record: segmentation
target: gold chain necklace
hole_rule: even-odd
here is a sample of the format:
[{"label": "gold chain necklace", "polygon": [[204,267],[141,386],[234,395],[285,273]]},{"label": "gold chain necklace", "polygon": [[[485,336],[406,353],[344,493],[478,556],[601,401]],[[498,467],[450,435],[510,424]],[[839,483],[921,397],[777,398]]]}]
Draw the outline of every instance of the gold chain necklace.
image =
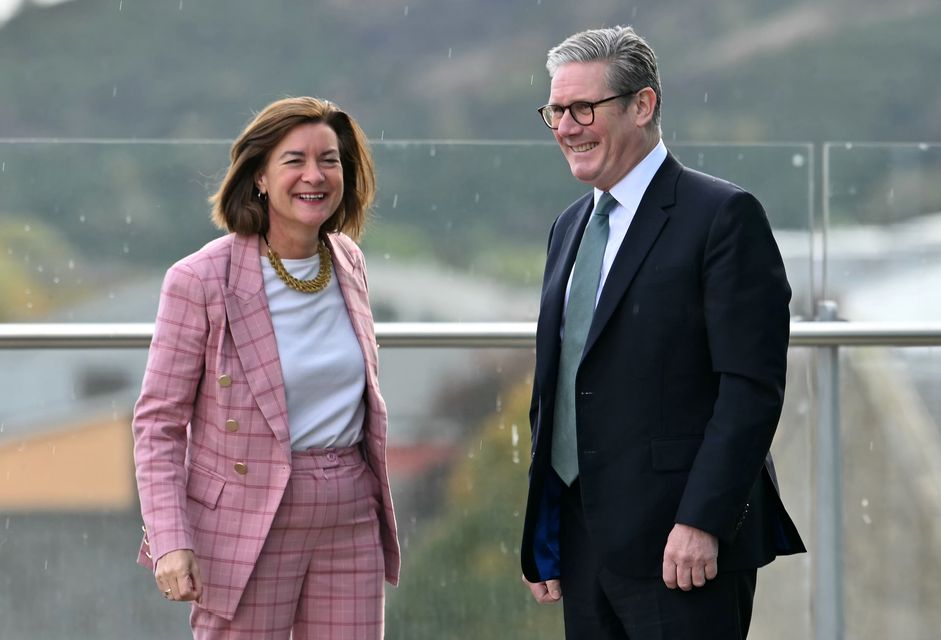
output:
[{"label": "gold chain necklace", "polygon": [[332,256],[324,240],[319,241],[318,253],[320,264],[317,276],[309,280],[301,280],[291,275],[286,269],[278,253],[268,244],[267,256],[278,277],[290,288],[303,293],[317,293],[326,288],[331,278]]}]

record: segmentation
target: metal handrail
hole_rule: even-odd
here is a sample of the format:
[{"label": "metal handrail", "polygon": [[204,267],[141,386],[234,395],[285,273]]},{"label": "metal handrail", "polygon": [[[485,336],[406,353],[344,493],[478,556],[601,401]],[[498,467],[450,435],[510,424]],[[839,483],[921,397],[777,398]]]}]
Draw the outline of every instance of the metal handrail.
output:
[{"label": "metal handrail", "polygon": [[[536,326],[534,322],[497,322],[475,323],[439,322],[381,322],[376,324],[377,341],[384,347],[534,348]],[[0,349],[80,349],[103,348],[147,348],[151,341],[154,323],[0,323]],[[855,322],[791,322],[791,347],[836,346],[941,346],[941,323]]]}]

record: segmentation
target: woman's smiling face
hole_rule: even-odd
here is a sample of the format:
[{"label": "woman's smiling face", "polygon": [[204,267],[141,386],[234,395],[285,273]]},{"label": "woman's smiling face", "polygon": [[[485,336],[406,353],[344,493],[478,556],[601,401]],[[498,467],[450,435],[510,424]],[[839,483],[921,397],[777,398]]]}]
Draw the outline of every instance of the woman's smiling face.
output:
[{"label": "woman's smiling face", "polygon": [[288,246],[311,241],[316,249],[320,226],[336,212],[342,201],[344,189],[343,172],[337,135],[331,127],[324,123],[310,123],[300,125],[291,130],[272,151],[262,172],[255,178],[260,193],[267,194],[269,219],[269,239],[273,246],[280,246],[287,250]]}]

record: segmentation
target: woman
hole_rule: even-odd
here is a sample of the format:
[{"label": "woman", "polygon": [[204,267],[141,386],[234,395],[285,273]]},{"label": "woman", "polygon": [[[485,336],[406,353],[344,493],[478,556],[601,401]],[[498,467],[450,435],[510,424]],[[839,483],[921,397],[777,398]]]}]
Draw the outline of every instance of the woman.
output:
[{"label": "woman", "polygon": [[231,148],[231,164],[218,192],[211,198],[213,222],[230,233],[171,266],[164,281],[146,372],[133,420],[136,474],[146,532],[138,562],[153,568],[158,588],[171,601],[193,601],[190,618],[194,637],[323,638],[382,638],[383,631],[384,579],[398,583],[399,550],[386,465],[387,412],[377,382],[377,347],[367,295],[363,255],[356,244],[375,193],[373,164],[363,132],[351,117],[329,102],[313,98],[291,98],[271,103],[248,124]]}]

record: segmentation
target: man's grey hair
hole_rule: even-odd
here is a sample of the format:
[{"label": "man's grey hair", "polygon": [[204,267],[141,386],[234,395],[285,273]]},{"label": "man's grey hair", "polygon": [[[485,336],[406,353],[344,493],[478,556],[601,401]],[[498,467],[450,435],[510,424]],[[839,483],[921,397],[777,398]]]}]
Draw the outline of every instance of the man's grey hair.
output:
[{"label": "man's grey hair", "polygon": [[[560,66],[570,63],[607,62],[606,83],[615,95],[636,91],[648,87],[654,89],[657,99],[651,124],[659,131],[662,99],[660,79],[655,55],[648,43],[629,26],[616,26],[609,28],[587,30],[574,34],[548,51],[546,67],[552,79]],[[619,100],[625,107],[633,96]]]}]

